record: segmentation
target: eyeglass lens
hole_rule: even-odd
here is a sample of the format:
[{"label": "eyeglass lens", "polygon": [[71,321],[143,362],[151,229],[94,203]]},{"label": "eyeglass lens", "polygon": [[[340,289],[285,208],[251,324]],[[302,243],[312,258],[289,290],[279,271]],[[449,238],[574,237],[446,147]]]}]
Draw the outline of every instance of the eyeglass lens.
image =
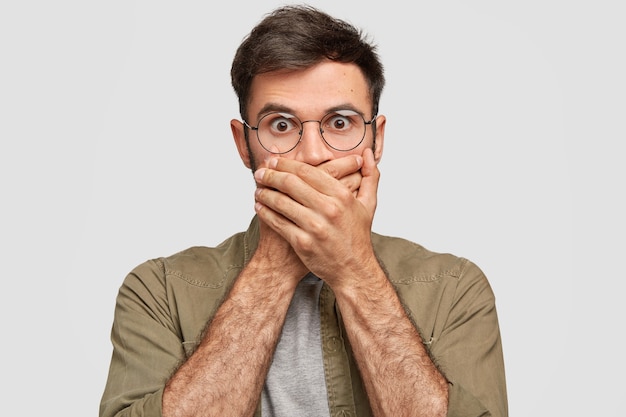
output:
[{"label": "eyeglass lens", "polygon": [[359,145],[365,136],[366,122],[360,114],[352,110],[340,110],[329,113],[320,121],[312,120],[302,121],[295,116],[288,113],[280,112],[269,113],[261,118],[256,129],[259,141],[264,148],[273,153],[285,153],[295,148],[300,141],[303,131],[303,124],[311,122],[319,124],[320,133],[327,144],[334,149],[341,151],[347,151],[353,149]]}]

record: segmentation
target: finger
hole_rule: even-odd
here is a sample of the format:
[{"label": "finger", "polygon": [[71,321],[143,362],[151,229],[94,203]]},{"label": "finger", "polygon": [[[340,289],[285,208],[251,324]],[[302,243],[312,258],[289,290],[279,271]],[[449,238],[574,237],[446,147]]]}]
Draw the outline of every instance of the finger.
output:
[{"label": "finger", "polygon": [[286,194],[295,200],[308,207],[318,206],[323,203],[322,196],[334,196],[349,193],[348,189],[324,170],[302,162],[283,158],[277,158],[269,161],[267,169],[261,168],[255,174],[255,178],[259,184],[271,188],[278,190]]},{"label": "finger", "polygon": [[[268,198],[267,194],[272,192],[271,190],[264,190],[265,195],[262,196],[258,189],[255,195],[256,199],[254,209],[261,221],[280,235],[285,237],[285,232],[290,226],[294,226],[293,222],[292,222],[280,213],[275,210],[271,207],[270,199]],[[280,194],[281,193],[273,192],[274,193]]]},{"label": "finger", "polygon": [[312,218],[316,218],[319,216],[281,192],[266,188],[258,188],[255,194],[255,211],[259,218],[264,222],[272,229],[286,240],[292,246],[297,242],[304,242],[309,239],[304,231],[303,226]]},{"label": "finger", "polygon": [[[292,172],[269,168],[260,168],[253,174],[258,185],[257,194],[261,189],[265,188],[278,191],[298,202],[310,201],[310,195],[317,191],[299,176],[299,172],[304,169],[312,170],[314,168],[310,166],[302,165],[299,170],[292,170]],[[268,165],[276,167],[276,164],[269,163]]]},{"label": "finger", "polygon": [[368,210],[372,215],[375,211],[377,203],[377,192],[380,175],[372,150],[368,148],[363,152],[363,166],[361,170],[362,178],[360,187],[358,191],[357,198]]},{"label": "finger", "polygon": [[360,186],[362,178],[362,175],[360,171],[348,175],[341,178],[339,181],[345,186],[352,192],[354,192],[358,190]]},{"label": "finger", "polygon": [[363,158],[359,155],[349,155],[344,157],[335,159],[324,163],[317,167],[321,169],[337,180],[349,175],[357,172],[361,169],[363,162]]},{"label": "finger", "polygon": [[[312,231],[319,234],[327,220],[335,218],[347,207],[350,201],[354,202],[355,196],[349,188],[315,167],[305,164],[299,164],[300,168],[295,170],[295,174],[271,169],[260,169],[255,174],[256,180],[264,185],[256,190],[255,199],[262,205],[257,205],[257,209],[263,210],[263,206],[288,220],[303,230]],[[331,182],[332,191],[319,191],[302,179],[299,175],[311,178],[320,177],[320,183]],[[286,230],[283,226],[282,230]]]}]

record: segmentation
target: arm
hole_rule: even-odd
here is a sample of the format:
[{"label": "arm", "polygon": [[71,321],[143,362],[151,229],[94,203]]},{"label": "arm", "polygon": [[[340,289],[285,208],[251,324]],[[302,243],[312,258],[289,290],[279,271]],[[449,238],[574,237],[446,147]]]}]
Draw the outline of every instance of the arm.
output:
[{"label": "arm", "polygon": [[[257,404],[270,360],[295,286],[306,270],[284,239],[260,221],[260,237],[257,248],[250,260],[237,276],[234,283],[203,332],[200,342],[193,353],[183,348],[180,325],[172,314],[167,291],[165,266],[158,261],[151,261],[138,267],[127,277],[118,295],[111,338],[114,348],[109,375],[101,403],[100,416],[105,417],[136,415],[193,415],[200,408],[202,416],[211,409],[227,409],[225,413],[217,412],[212,415],[246,415]],[[359,165],[353,161],[345,165],[329,163],[328,169],[336,174],[347,188],[354,192],[360,184]],[[196,293],[197,303],[203,298]],[[210,304],[218,301],[206,299]]]},{"label": "arm", "polygon": [[355,272],[350,279],[359,284],[350,288],[344,286],[334,290],[338,304],[353,351],[361,373],[374,415],[381,416],[445,416],[447,411],[448,390],[447,381],[433,363],[416,329],[408,317],[394,289],[378,265],[373,263],[369,266]]},{"label": "arm", "polygon": [[[187,302],[202,303],[206,296],[206,304],[194,310],[201,317],[185,323],[178,323],[178,308],[170,304],[172,287],[167,284],[166,266],[159,260],[146,262],[133,270],[127,277],[118,294],[111,337],[114,348],[108,377],[100,408],[100,417],[145,416],[171,415],[172,408],[184,415],[194,415],[196,408],[205,407],[199,415],[206,415],[207,410],[225,408],[234,403],[234,407],[225,413],[217,412],[209,415],[236,416],[251,415],[249,403],[257,404],[259,397],[259,380],[263,380],[267,359],[272,353],[274,339],[290,300],[290,278],[302,274],[300,262],[290,264],[296,269],[283,268],[280,278],[272,272],[277,268],[266,266],[277,261],[284,267],[289,265],[287,253],[280,257],[280,247],[265,255],[270,243],[271,232],[259,245],[246,267],[239,272],[229,293],[215,297],[210,290],[183,286],[183,290],[195,291],[192,296],[182,296]],[[205,329],[194,352],[185,346],[196,345],[196,334],[202,327],[202,321],[217,304],[222,305],[210,316],[214,318]],[[181,327],[187,327],[191,334],[184,338]],[[239,375],[233,373],[239,368]]]},{"label": "arm", "polygon": [[[251,260],[237,279],[229,295],[221,305],[209,326],[198,348],[167,383],[163,395],[163,417],[206,415],[235,416],[251,415],[255,409],[280,335],[287,311],[298,282],[308,271],[287,241],[261,220],[259,245]],[[348,193],[355,193],[361,181],[359,158],[352,157],[326,163],[325,171],[333,175]]]},{"label": "arm", "polygon": [[240,274],[227,297],[217,311],[196,350],[168,381],[163,392],[163,417],[216,415],[223,416],[251,416],[256,408],[275,347],[281,331],[288,307],[298,282],[306,272],[287,244],[277,235],[262,225],[259,246],[249,263]]},{"label": "arm", "polygon": [[356,197],[325,171],[294,161],[279,158],[270,161],[270,169],[257,170],[256,179],[266,187],[257,194],[257,212],[259,217],[288,241],[308,269],[327,282],[335,293],[356,358],[375,414],[379,416],[391,415],[396,416],[445,416],[447,401],[447,382],[431,361],[419,335],[408,318],[393,288],[376,260],[371,242],[371,226],[376,204],[376,193],[379,175],[372,153],[368,148],[363,154],[362,180]]}]

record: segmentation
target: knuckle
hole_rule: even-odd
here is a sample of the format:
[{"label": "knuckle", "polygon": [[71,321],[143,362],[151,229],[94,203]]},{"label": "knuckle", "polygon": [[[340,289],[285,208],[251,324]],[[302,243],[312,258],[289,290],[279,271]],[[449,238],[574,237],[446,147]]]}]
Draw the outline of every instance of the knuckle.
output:
[{"label": "knuckle", "polygon": [[325,212],[327,217],[332,221],[334,221],[340,217],[343,211],[339,205],[334,202],[330,202],[332,203],[327,204],[325,208]]},{"label": "knuckle", "polygon": [[324,171],[329,175],[332,177],[337,178],[341,177],[340,176],[338,169],[333,165],[327,165],[323,167],[323,171]]},{"label": "knuckle", "polygon": [[291,213],[293,210],[293,202],[290,198],[280,194],[278,194],[273,202],[274,207],[276,211],[284,215]]},{"label": "knuckle", "polygon": [[274,181],[275,177],[275,173],[274,171],[270,169],[266,169],[263,174],[261,181],[264,184],[270,184]]},{"label": "knuckle", "polygon": [[282,180],[282,184],[281,189],[286,190],[292,190],[298,187],[301,182],[300,178],[296,176],[290,175],[286,175]]},{"label": "knuckle", "polygon": [[295,171],[297,176],[303,178],[310,178],[313,173],[315,168],[313,166],[306,164],[302,164],[297,166]]},{"label": "knuckle", "polygon": [[312,236],[315,236],[317,240],[321,240],[323,241],[327,239],[329,231],[327,227],[326,228],[326,223],[318,221],[312,221],[310,224],[310,229],[309,229]]},{"label": "knuckle", "polygon": [[309,254],[313,252],[314,245],[313,244],[313,238],[312,240],[309,236],[303,234],[299,235],[295,238],[295,245],[298,249],[298,251],[303,253],[305,254]]},{"label": "knuckle", "polygon": [[323,233],[323,229],[319,223],[320,222],[311,222],[309,229],[311,234],[319,238],[319,236]]},{"label": "knuckle", "polygon": [[[332,203],[331,206],[338,206],[339,204],[344,205],[348,205],[353,198],[353,194],[352,193],[353,189],[354,189],[358,188],[358,184],[356,182],[354,188],[348,187],[346,187],[341,189],[337,191],[337,198],[340,203]],[[340,207],[336,207],[337,210],[340,210]]]}]

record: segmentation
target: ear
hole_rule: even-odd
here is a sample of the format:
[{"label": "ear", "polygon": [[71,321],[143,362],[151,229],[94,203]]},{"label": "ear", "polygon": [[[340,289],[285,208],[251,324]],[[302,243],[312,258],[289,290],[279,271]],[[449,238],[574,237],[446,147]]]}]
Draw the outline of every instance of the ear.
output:
[{"label": "ear", "polygon": [[386,117],[382,115],[376,117],[376,135],[374,152],[374,157],[377,164],[380,162],[383,153],[384,137],[386,122]]},{"label": "ear", "polygon": [[251,157],[250,159],[248,144],[247,146],[244,130],[244,126],[242,122],[233,118],[230,123],[233,138],[241,159],[244,164],[247,168],[251,169]]}]

